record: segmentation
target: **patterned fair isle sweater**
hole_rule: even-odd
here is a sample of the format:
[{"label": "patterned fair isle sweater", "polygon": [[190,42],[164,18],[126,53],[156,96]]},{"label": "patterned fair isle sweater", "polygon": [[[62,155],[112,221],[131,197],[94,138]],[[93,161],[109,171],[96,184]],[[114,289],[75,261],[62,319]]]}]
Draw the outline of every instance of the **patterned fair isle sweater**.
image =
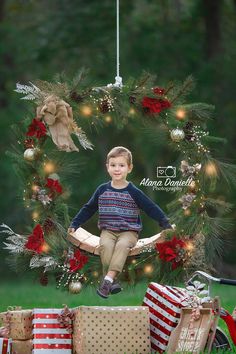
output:
[{"label": "patterned fair isle sweater", "polygon": [[172,227],[160,207],[156,204],[131,182],[125,188],[119,189],[113,188],[110,182],[100,185],[90,199],[81,209],[74,218],[71,223],[70,227],[77,229],[83,224],[98,210],[99,214],[98,226],[100,230],[105,229],[113,231],[123,231],[130,230],[140,232],[142,229],[142,224],[140,216],[140,209],[144,211],[149,216],[158,222],[161,227],[165,229]]}]

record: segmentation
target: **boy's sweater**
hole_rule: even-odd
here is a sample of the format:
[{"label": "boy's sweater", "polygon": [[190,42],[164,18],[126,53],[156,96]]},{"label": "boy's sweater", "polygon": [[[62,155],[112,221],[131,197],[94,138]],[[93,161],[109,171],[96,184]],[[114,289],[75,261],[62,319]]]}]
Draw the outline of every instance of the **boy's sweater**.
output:
[{"label": "boy's sweater", "polygon": [[140,216],[140,209],[144,211],[147,215],[157,221],[163,229],[172,228],[161,208],[157,205],[130,181],[126,188],[119,189],[113,188],[110,182],[100,185],[90,199],[81,209],[74,218],[71,223],[70,227],[77,229],[83,224],[98,210],[99,214],[98,226],[100,230],[105,229],[113,231],[123,231],[130,230],[140,232],[142,229],[142,224]]}]

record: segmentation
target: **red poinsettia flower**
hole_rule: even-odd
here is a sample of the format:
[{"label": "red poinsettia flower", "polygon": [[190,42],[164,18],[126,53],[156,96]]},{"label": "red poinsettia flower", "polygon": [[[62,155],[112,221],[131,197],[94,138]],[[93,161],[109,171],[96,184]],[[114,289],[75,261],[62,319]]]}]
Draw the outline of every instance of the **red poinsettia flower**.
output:
[{"label": "red poinsettia flower", "polygon": [[41,121],[35,118],[34,118],[28,128],[28,130],[26,134],[28,136],[34,136],[39,139],[44,136],[45,136],[47,132],[45,124]]},{"label": "red poinsettia flower", "polygon": [[171,107],[171,103],[166,99],[162,99],[152,98],[145,96],[142,101],[142,106],[148,114],[158,114],[163,110],[168,108]]},{"label": "red poinsettia flower", "polygon": [[153,89],[153,92],[158,95],[164,95],[166,91],[164,88],[157,87]]},{"label": "red poinsettia flower", "polygon": [[78,250],[74,253],[74,257],[69,260],[70,268],[70,272],[74,272],[83,268],[83,267],[88,261],[88,257],[82,254],[81,254],[80,250]]},{"label": "red poinsettia flower", "polygon": [[51,191],[51,193],[56,193],[61,194],[62,192],[62,187],[59,182],[58,180],[55,180],[51,178],[47,178],[47,182],[45,186],[49,188]]},{"label": "red poinsettia flower", "polygon": [[43,252],[44,244],[45,244],[43,230],[40,224],[37,224],[33,230],[32,234],[29,236],[27,241],[25,245],[25,248],[29,250],[33,251],[40,254],[41,253]]},{"label": "red poinsettia flower", "polygon": [[180,249],[186,248],[186,244],[183,240],[177,239],[175,235],[172,239],[172,240],[159,243],[156,244],[156,250],[158,251],[160,259],[161,259],[166,262],[171,262],[172,264],[172,268],[173,270],[180,266],[182,262],[181,259],[178,258]]}]

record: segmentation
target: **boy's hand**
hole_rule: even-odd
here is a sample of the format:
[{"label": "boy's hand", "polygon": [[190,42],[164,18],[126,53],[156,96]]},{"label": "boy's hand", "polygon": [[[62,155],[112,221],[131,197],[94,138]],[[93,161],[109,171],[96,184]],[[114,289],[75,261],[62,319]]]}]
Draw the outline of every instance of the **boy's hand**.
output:
[{"label": "boy's hand", "polygon": [[75,232],[75,228],[68,228],[67,232],[70,234],[70,233],[74,233]]}]

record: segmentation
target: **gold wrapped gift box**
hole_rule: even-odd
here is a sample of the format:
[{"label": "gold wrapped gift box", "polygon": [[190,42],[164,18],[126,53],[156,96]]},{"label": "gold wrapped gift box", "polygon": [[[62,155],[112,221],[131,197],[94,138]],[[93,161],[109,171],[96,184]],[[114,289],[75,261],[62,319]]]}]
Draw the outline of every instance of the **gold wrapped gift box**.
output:
[{"label": "gold wrapped gift box", "polygon": [[13,353],[22,354],[31,354],[32,352],[33,347],[33,343],[31,339],[29,340],[13,340],[12,345],[12,349]]},{"label": "gold wrapped gift box", "polygon": [[32,310],[12,310],[14,311],[9,311],[0,313],[0,321],[4,327],[9,327],[9,333],[8,337],[13,339],[14,340],[27,340],[32,338]]},{"label": "gold wrapped gift box", "polygon": [[146,307],[138,306],[134,307],[132,306],[110,307],[80,306],[74,310],[75,317],[73,325],[73,354],[83,354],[94,353],[98,354],[111,353],[123,353],[130,354],[135,353],[137,354],[150,353],[150,338],[149,309]]}]

